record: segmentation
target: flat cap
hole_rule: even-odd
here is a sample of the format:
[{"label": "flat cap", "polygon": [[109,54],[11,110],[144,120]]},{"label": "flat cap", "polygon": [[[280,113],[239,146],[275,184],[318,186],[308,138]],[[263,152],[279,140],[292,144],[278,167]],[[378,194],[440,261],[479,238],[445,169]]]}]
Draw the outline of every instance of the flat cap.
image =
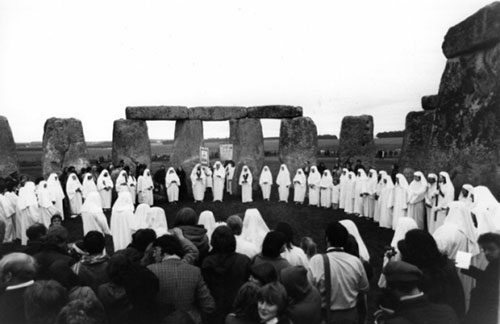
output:
[{"label": "flat cap", "polygon": [[414,282],[422,280],[423,275],[420,269],[413,265],[403,261],[391,261],[384,267],[383,272],[388,282]]}]

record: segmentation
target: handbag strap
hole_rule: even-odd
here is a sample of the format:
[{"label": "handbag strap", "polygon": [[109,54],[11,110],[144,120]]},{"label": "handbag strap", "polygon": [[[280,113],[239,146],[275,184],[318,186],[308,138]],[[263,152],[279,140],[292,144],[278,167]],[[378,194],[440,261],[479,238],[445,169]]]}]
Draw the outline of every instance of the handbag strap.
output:
[{"label": "handbag strap", "polygon": [[330,305],[331,301],[331,280],[330,263],[329,259],[326,253],[322,254],[324,266],[324,278],[326,298],[326,323],[330,323],[331,313],[331,309]]}]

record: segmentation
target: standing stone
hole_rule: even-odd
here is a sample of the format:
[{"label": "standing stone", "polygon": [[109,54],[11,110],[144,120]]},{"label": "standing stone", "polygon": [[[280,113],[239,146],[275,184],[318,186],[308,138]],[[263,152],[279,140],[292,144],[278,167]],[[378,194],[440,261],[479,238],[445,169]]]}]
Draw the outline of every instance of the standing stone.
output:
[{"label": "standing stone", "polygon": [[177,120],[175,126],[175,131],[173,149],[173,153],[171,157],[171,165],[176,168],[181,165],[186,174],[186,183],[180,185],[185,185],[189,194],[192,194],[192,189],[190,177],[193,167],[200,162],[200,146],[204,145],[203,136],[203,125],[201,120]]},{"label": "standing stone", "polygon": [[312,119],[308,117],[297,117],[290,119],[282,119],[281,121],[279,145],[279,153],[280,163],[285,163],[287,166],[293,180],[293,178],[297,169],[303,167],[308,161],[312,165],[316,165],[316,155],[318,146],[317,135],[317,129]]},{"label": "standing stone", "polygon": [[433,127],[435,115],[434,111],[420,111],[416,112],[411,112],[407,114],[403,139],[402,150],[399,163],[401,171],[405,167],[418,167],[413,161],[420,161],[418,164],[419,171],[429,170],[429,166],[427,165],[429,162],[428,157],[431,144],[431,136],[433,131]]},{"label": "standing stone", "polygon": [[245,119],[230,120],[230,140],[233,145],[233,159],[236,164],[236,169],[233,180],[233,188],[237,188],[237,192],[241,193],[241,188],[238,184],[239,176],[244,165],[247,165],[251,170],[253,178],[253,190],[257,190],[259,186],[259,178],[264,162],[264,142],[261,121],[258,119],[247,118]]},{"label": "standing stone", "polygon": [[373,117],[369,115],[363,115],[359,116],[347,116],[343,118],[341,126],[339,145],[339,150],[342,164],[349,159],[354,164],[357,159],[361,160],[363,164],[367,167],[373,163],[375,155],[375,148],[373,134],[373,130],[374,126],[373,121]]},{"label": "standing stone", "polygon": [[16,146],[9,123],[6,117],[0,115],[0,177],[6,177],[15,172],[19,172],[18,156],[17,155]]},{"label": "standing stone", "polygon": [[133,175],[136,168],[139,164],[144,164],[151,168],[151,149],[147,125],[145,121],[139,120],[134,120],[120,119],[114,121],[113,128],[112,159],[113,164],[117,166],[122,159],[130,168]]},{"label": "standing stone", "polygon": [[51,172],[61,173],[64,167],[74,166],[78,170],[89,165],[88,155],[81,121],[73,118],[51,118],[46,121],[44,126],[42,163],[44,176],[48,176]]}]

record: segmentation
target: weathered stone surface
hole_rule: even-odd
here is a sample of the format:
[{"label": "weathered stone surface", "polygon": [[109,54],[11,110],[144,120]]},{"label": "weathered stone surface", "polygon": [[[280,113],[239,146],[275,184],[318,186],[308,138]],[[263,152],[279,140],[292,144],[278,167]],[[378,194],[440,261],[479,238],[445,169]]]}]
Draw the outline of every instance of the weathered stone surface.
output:
[{"label": "weathered stone surface", "polygon": [[147,120],[179,120],[188,119],[189,115],[188,108],[183,106],[142,106],[138,107],[126,107],[126,119]]},{"label": "weathered stone surface", "polygon": [[89,165],[87,150],[81,121],[73,118],[51,118],[46,121],[44,126],[42,163],[44,177],[53,172],[60,173],[64,167],[74,166],[78,170]]},{"label": "weathered stone surface", "polygon": [[429,111],[427,110],[434,110],[437,108],[439,99],[438,95],[430,95],[426,96],[423,96],[421,99],[421,103],[423,110]]},{"label": "weathered stone surface", "polygon": [[118,165],[122,159],[130,168],[132,173],[135,173],[136,167],[140,164],[145,164],[149,167],[151,167],[151,148],[146,121],[136,120],[119,119],[114,121],[113,128],[112,158],[113,164]]},{"label": "weathered stone surface", "polygon": [[[405,130],[403,138],[402,150],[399,163],[401,167],[418,167],[420,171],[424,170],[428,170],[430,166],[427,165],[429,152],[431,145],[431,135],[432,137],[435,114],[433,111],[417,111],[417,112],[409,112],[406,118]],[[416,165],[414,161],[421,161]]]},{"label": "weathered stone surface", "polygon": [[360,116],[347,116],[343,118],[341,126],[339,145],[339,150],[342,163],[343,162],[349,159],[353,164],[359,158],[363,164],[368,165],[372,164],[375,157],[375,148],[373,134],[373,117],[369,115],[362,115]]},{"label": "weathered stone surface", "polygon": [[246,118],[247,114],[247,109],[244,107],[236,107],[214,106],[207,107],[195,107],[189,108],[189,119],[195,120],[197,119],[201,120],[214,121],[220,121],[225,120]]},{"label": "weathered stone surface", "polygon": [[484,7],[463,21],[449,29],[444,39],[442,46],[443,52],[447,58],[452,58],[461,55],[490,47],[500,41],[500,2],[496,2]]},{"label": "weathered stone surface", "polygon": [[18,172],[19,170],[18,158],[17,154],[16,147],[10,126],[8,121],[6,117],[0,115],[0,177],[6,177],[13,173]]},{"label": "weathered stone surface", "polygon": [[190,178],[191,171],[196,164],[200,162],[200,146],[204,145],[203,136],[203,123],[199,120],[177,120],[175,126],[175,131],[173,149],[173,153],[171,157],[171,164],[176,168],[180,165],[186,173],[186,183],[181,185],[185,185],[189,194],[192,194],[192,186]]},{"label": "weathered stone surface", "polygon": [[317,128],[312,119],[308,117],[298,117],[291,119],[282,119],[281,121],[279,145],[279,154],[280,162],[286,164],[291,176],[293,177],[297,169],[303,167],[308,161],[312,165],[316,165],[316,155],[318,147],[317,134]]},{"label": "weathered stone surface", "polygon": [[233,180],[233,188],[237,188],[237,192],[240,193],[241,189],[238,182],[241,171],[244,165],[247,165],[251,170],[253,178],[253,189],[256,191],[259,185],[258,182],[264,161],[264,142],[261,123],[259,119],[254,119],[248,118],[246,119],[238,119],[230,121],[230,140],[233,145],[233,159],[236,164],[236,169]]},{"label": "weathered stone surface", "polygon": [[266,106],[259,106],[251,107],[247,108],[247,118],[258,118],[262,119],[266,118],[275,119],[300,117],[303,115],[302,108],[297,106],[275,105],[270,105]]}]

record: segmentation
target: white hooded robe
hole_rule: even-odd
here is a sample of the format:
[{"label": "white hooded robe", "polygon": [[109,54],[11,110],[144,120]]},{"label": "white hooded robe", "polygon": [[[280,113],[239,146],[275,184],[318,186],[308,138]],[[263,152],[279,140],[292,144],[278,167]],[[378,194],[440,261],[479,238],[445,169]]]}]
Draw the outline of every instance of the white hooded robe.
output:
[{"label": "white hooded robe", "polygon": [[415,179],[410,183],[408,191],[408,213],[407,215],[415,220],[417,224],[419,229],[424,229],[425,207],[425,196],[427,189],[427,181],[425,177],[422,172],[418,171],[414,173],[414,177],[420,176],[420,182]]},{"label": "white hooded robe", "polygon": [[192,170],[190,177],[192,184],[192,190],[195,203],[196,202],[201,202],[205,199],[204,198],[206,187],[206,175],[201,166],[201,164],[197,164]]},{"label": "white hooded robe", "polygon": [[241,187],[241,191],[242,201],[243,203],[252,202],[252,184],[253,180],[252,175],[247,165],[243,166],[242,171],[239,178],[239,184]]},{"label": "white hooded robe", "polygon": [[268,167],[269,166],[264,166],[261,173],[259,180],[259,184],[262,192],[263,200],[269,200],[270,198],[273,181],[272,175]]},{"label": "white hooded robe", "polygon": [[291,183],[290,174],[286,164],[281,164],[279,172],[276,181],[277,186],[278,184],[279,201],[282,202],[288,202],[289,195],[289,191]]},{"label": "white hooded robe", "polygon": [[99,176],[97,182],[97,188],[101,197],[101,200],[103,209],[111,209],[112,190],[114,186],[113,182],[107,170],[103,170]]},{"label": "white hooded robe", "polygon": [[165,179],[165,185],[167,193],[168,201],[172,203],[173,202],[177,202],[179,199],[179,195],[180,179],[177,174],[174,168],[170,167],[167,171]]},{"label": "white hooded robe", "polygon": [[221,162],[220,161],[216,161],[214,165],[213,178],[213,200],[222,202],[223,200],[224,186],[226,174],[225,170]]},{"label": "white hooded robe", "polygon": [[318,170],[316,166],[312,166],[307,180],[309,189],[309,205],[312,206],[319,206],[320,200],[319,202],[320,196],[320,189],[321,175]]},{"label": "white hooded robe", "polygon": [[293,180],[294,188],[294,202],[298,203],[303,204],[305,197],[306,192],[307,184],[306,176],[301,168],[299,168],[296,173]]},{"label": "white hooded robe", "polygon": [[71,173],[67,179],[66,188],[66,192],[70,204],[71,216],[75,217],[81,213],[82,201],[82,186],[76,174]]}]

